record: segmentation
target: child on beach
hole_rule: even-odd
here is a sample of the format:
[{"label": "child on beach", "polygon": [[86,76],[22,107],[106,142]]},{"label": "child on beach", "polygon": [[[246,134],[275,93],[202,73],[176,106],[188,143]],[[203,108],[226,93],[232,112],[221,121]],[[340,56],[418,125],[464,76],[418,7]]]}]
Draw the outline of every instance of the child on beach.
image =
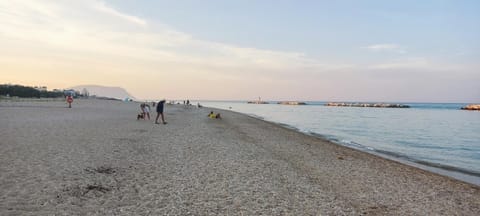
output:
[{"label": "child on beach", "polygon": [[141,111],[141,115],[145,121],[146,112],[145,114],[145,105],[143,102],[140,106]]},{"label": "child on beach", "polygon": [[148,104],[142,103],[140,106],[141,110],[141,114],[144,120],[146,120],[145,116],[146,117],[148,118],[149,121],[150,119],[150,106]]},{"label": "child on beach", "polygon": [[71,104],[73,103],[73,97],[70,95],[69,94],[66,98],[66,100],[68,104],[68,108],[72,108]]},{"label": "child on beach", "polygon": [[150,119],[150,113],[149,115],[150,111],[150,106],[148,104],[144,104],[144,112],[146,116],[148,119],[149,121]]}]

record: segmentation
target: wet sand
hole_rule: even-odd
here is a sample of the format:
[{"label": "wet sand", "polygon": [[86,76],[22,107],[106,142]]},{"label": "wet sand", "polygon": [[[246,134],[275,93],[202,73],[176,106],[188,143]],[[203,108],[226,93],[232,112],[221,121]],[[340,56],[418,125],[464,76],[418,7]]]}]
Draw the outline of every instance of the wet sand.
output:
[{"label": "wet sand", "polygon": [[139,109],[139,104],[100,100],[76,100],[71,110],[62,102],[0,102],[0,215],[230,215],[399,215],[480,215],[480,188],[476,186],[338,145],[257,119],[229,111],[221,111],[223,119],[219,120],[206,118],[209,111],[216,109],[188,107],[181,105],[165,105],[167,125],[155,125],[152,121],[135,120]]}]

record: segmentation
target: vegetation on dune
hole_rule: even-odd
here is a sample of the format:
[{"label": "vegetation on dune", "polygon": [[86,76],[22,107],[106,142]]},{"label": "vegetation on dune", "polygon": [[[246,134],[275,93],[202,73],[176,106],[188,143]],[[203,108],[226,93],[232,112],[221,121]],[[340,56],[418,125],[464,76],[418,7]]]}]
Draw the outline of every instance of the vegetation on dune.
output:
[{"label": "vegetation on dune", "polygon": [[[61,90],[55,89],[52,91],[48,91],[46,87],[32,87],[19,85],[3,84],[1,85],[0,86],[0,96],[7,97],[33,98],[52,98],[65,97],[66,93],[69,93],[73,90]],[[74,91],[73,96],[83,96],[83,94],[79,92],[75,92]],[[88,95],[88,93],[85,89],[86,95]]]}]

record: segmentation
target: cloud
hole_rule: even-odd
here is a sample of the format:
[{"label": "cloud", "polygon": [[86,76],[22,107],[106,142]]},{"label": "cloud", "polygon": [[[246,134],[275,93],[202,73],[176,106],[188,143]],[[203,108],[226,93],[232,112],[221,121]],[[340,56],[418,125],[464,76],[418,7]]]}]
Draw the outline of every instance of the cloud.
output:
[{"label": "cloud", "polygon": [[[332,64],[309,58],[302,53],[277,51],[235,46],[235,45],[199,40],[186,33],[177,31],[169,26],[159,23],[154,26],[149,26],[146,20],[122,12],[101,1],[87,0],[77,2],[67,1],[45,1],[40,4],[33,0],[20,0],[7,3],[0,3],[0,37],[32,43],[36,46],[42,46],[49,50],[61,50],[75,53],[86,52],[95,55],[106,55],[114,57],[128,57],[150,61],[197,65],[228,68],[237,67],[265,70],[316,68],[320,70],[333,70],[346,68],[346,64]],[[125,25],[125,22],[136,25],[132,26]],[[141,26],[140,30],[134,26]]]},{"label": "cloud", "polygon": [[365,48],[372,51],[379,52],[391,52],[403,54],[408,52],[403,48],[403,47],[397,44],[373,44],[375,45],[370,45],[363,48]]},{"label": "cloud", "polygon": [[367,69],[382,70],[389,70],[404,69],[419,70],[427,72],[430,71],[451,71],[460,70],[464,69],[457,65],[453,65],[442,62],[435,61],[428,58],[419,57],[415,58],[405,58],[393,60],[376,64],[369,65]]},{"label": "cloud", "polygon": [[428,60],[424,58],[409,58],[405,59],[395,60],[393,61],[370,65],[369,68],[374,69],[400,69],[417,68],[421,68],[426,69],[430,68],[434,65]]},{"label": "cloud", "polygon": [[138,17],[122,13],[111,7],[106,5],[104,2],[95,2],[93,6],[96,10],[100,11],[107,14],[118,17],[125,20],[142,26],[147,26],[147,22],[145,20]]}]

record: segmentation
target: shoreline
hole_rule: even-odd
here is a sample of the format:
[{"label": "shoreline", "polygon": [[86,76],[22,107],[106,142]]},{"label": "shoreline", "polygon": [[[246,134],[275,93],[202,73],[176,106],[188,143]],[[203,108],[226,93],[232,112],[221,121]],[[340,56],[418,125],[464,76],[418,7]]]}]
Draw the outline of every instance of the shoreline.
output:
[{"label": "shoreline", "polygon": [[365,153],[395,162],[396,162],[438,175],[451,178],[457,180],[477,186],[480,186],[480,173],[473,171],[443,164],[439,164],[420,160],[396,153],[379,150],[371,149],[362,145],[359,148],[352,145],[345,144],[336,139],[330,139],[325,135],[314,132],[304,131],[294,126],[279,122],[266,120],[264,117],[253,114],[249,114],[236,111],[212,107],[206,107],[204,108],[215,109],[224,111],[233,112],[243,115],[278,126],[287,129],[309,136],[317,138],[329,143]]},{"label": "shoreline", "polygon": [[[0,103],[0,137],[0,201],[0,214],[13,215],[26,214],[49,215],[55,214],[68,215],[74,214],[91,215],[167,215],[202,215],[206,214],[225,215],[360,215],[407,215],[424,214],[447,215],[477,215],[480,211],[480,187],[334,143],[237,112],[212,108],[197,108],[193,106],[166,105],[165,110],[167,125],[155,125],[152,120],[135,120],[139,109],[138,103],[100,100],[79,100],[70,110],[61,102]],[[222,119],[211,119],[206,116],[210,110],[222,113]]]}]

